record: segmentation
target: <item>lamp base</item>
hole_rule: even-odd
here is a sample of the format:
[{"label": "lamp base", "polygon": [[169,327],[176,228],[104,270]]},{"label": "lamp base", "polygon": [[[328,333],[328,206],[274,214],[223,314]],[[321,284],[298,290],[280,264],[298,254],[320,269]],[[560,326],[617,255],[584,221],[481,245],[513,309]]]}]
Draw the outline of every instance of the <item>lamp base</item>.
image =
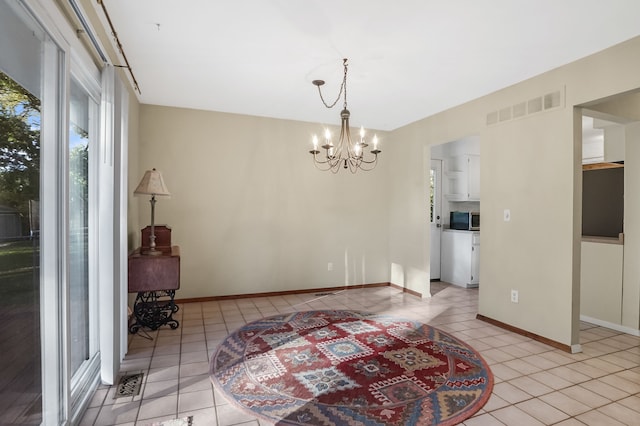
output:
[{"label": "lamp base", "polygon": [[[165,253],[171,249],[172,243],[172,230],[168,225],[164,224],[160,225],[155,225],[154,233],[155,239],[155,250]],[[151,250],[151,243],[150,239],[151,235],[151,226],[147,226],[141,230],[141,254]]]},{"label": "lamp base", "polygon": [[143,255],[158,256],[162,255],[162,251],[154,249],[150,249],[150,250],[142,252]]}]

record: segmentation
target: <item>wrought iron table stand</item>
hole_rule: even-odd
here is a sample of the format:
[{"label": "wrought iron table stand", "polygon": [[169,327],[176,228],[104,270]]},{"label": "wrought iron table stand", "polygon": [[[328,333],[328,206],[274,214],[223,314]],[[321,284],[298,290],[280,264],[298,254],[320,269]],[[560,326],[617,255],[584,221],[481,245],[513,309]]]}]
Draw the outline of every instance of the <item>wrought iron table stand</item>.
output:
[{"label": "wrought iron table stand", "polygon": [[159,290],[157,291],[141,292],[137,293],[136,299],[134,304],[133,313],[135,317],[135,322],[130,326],[129,331],[134,334],[142,327],[147,327],[152,330],[156,330],[163,325],[168,325],[171,329],[175,329],[179,326],[179,322],[173,318],[173,314],[179,311],[179,306],[174,303],[175,290]]}]

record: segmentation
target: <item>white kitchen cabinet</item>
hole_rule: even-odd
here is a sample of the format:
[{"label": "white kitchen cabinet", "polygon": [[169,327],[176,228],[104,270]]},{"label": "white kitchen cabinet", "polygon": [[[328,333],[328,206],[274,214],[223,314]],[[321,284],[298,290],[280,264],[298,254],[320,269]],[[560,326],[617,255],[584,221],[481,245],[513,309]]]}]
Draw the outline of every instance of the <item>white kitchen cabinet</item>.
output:
[{"label": "white kitchen cabinet", "polygon": [[442,231],[441,248],[441,280],[445,282],[465,287],[477,287],[479,284],[479,262],[480,240],[480,233],[476,231],[463,231],[447,229]]},{"label": "white kitchen cabinet", "polygon": [[445,197],[450,201],[480,201],[480,157],[477,155],[460,155],[451,157],[445,160],[445,172],[446,184]]},{"label": "white kitchen cabinet", "polygon": [[475,233],[472,238],[472,244],[471,267],[471,280],[468,286],[474,286],[474,287],[479,285],[480,267],[480,233]]}]

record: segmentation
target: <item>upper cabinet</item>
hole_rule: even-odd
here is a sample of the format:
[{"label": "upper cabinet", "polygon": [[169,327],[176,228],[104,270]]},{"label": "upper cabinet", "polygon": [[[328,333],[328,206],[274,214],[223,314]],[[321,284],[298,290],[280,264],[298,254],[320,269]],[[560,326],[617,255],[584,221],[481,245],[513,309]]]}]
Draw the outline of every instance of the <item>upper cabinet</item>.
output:
[{"label": "upper cabinet", "polygon": [[444,162],[445,168],[445,179],[446,183],[445,196],[449,201],[480,201],[480,155],[459,155],[447,158]]},{"label": "upper cabinet", "polygon": [[[599,118],[594,118],[588,115],[583,115],[582,120],[582,164],[588,164],[606,162],[624,162],[625,156],[625,138],[626,128],[625,123],[619,123]],[[590,114],[603,117],[604,113],[596,113],[592,111],[584,110],[582,114]]]}]

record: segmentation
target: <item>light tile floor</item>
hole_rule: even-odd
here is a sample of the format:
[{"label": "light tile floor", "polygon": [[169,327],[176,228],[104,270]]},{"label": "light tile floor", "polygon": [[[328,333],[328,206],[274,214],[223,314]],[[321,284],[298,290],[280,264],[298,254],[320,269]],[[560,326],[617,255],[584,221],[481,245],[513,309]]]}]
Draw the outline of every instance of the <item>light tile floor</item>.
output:
[{"label": "light tile floor", "polygon": [[490,365],[495,377],[495,385],[492,397],[476,415],[463,423],[468,426],[501,425],[636,425],[640,425],[640,338],[584,323],[581,328],[582,353],[572,355],[475,319],[478,301],[478,289],[465,289],[436,282],[432,284],[433,298],[420,299],[389,287],[349,290],[323,296],[305,294],[182,304],[176,317],[182,325],[176,330],[164,329],[151,333],[153,340],[144,339],[140,334],[130,336],[129,351],[121,367],[121,374],[145,373],[140,396],[114,399],[115,387],[103,386],[97,390],[82,420],[81,425],[146,425],[159,421],[193,415],[195,426],[214,425],[258,425],[264,423],[230,405],[212,386],[208,374],[208,360],[218,344],[227,334],[248,322],[264,317],[287,312],[322,309],[347,309],[386,313],[415,319],[449,332],[477,349]]}]

